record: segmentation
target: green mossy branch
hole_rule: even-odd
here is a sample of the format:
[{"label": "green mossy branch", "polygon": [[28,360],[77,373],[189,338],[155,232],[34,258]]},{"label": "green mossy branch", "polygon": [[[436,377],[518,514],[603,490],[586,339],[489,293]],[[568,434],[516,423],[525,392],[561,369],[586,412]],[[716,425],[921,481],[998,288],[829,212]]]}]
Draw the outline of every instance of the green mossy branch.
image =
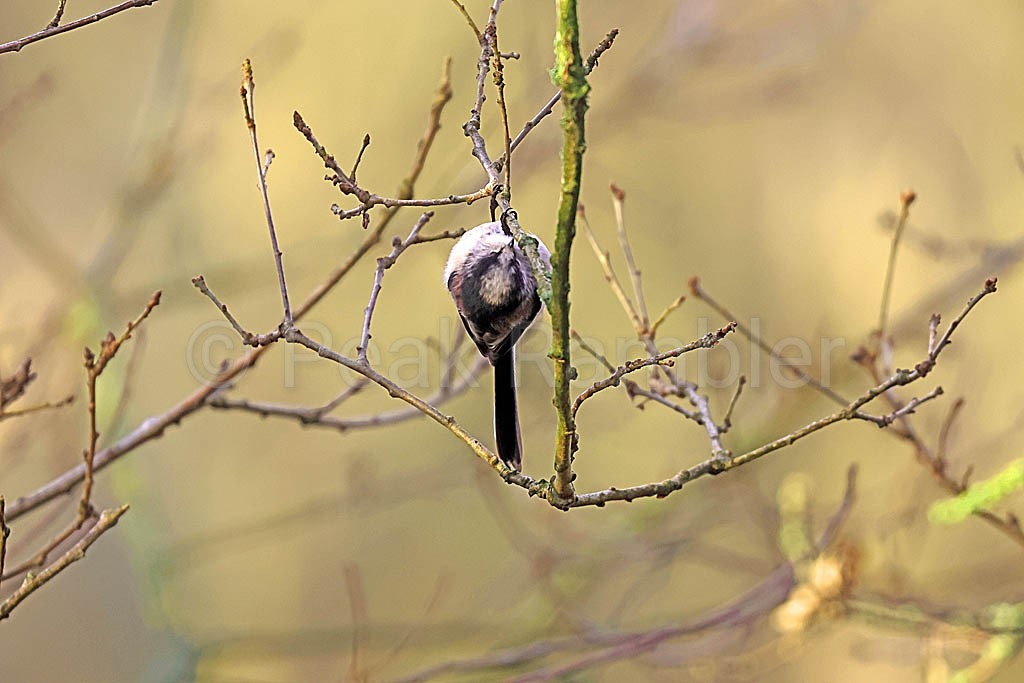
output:
[{"label": "green mossy branch", "polygon": [[585,151],[585,118],[589,88],[586,78],[586,67],[580,51],[576,0],[558,0],[558,25],[555,40],[555,65],[551,73],[554,84],[561,90],[563,142],[560,202],[557,217],[556,235],[552,259],[552,295],[549,309],[552,319],[553,337],[550,355],[554,363],[554,404],[559,418],[554,461],[554,493],[563,500],[574,499],[572,459],[576,444],[575,422],[573,417],[570,384],[575,374],[571,362],[569,309],[571,247],[574,241],[582,171],[582,162]]}]

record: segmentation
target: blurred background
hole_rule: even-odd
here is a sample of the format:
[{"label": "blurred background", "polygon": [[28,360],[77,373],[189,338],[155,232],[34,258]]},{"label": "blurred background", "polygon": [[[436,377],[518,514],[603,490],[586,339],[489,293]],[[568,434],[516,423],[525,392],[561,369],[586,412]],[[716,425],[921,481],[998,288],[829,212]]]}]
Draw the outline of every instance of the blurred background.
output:
[{"label": "blurred background", "polygon": [[[703,479],[669,498],[561,513],[505,485],[444,430],[423,419],[344,433],[246,413],[204,409],[97,475],[97,505],[131,504],[130,512],[81,561],[27,600],[0,629],[0,678],[6,681],[231,681],[394,680],[428,667],[555,639],[691,623],[758,586],[781,564],[777,494],[784,484],[807,492],[807,515],[818,532],[840,503],[850,462],[860,464],[859,495],[842,535],[860,558],[856,591],[971,612],[1021,599],[1020,547],[974,518],[950,527],[928,523],[927,506],[944,495],[907,445],[867,423],[844,423],[725,476]],[[986,478],[1020,455],[1024,375],[1016,350],[1021,334],[1024,178],[1015,150],[1024,140],[1024,10],[1019,2],[644,0],[581,3],[584,50],[617,26],[622,33],[593,74],[582,198],[595,233],[617,259],[610,181],[627,191],[625,214],[653,313],[682,294],[691,275],[764,337],[811,350],[807,369],[851,397],[872,383],[848,358],[875,327],[899,191],[917,191],[891,299],[896,366],[921,360],[931,312],[952,318],[989,275],[998,275],[1000,291],[972,314],[933,374],[904,398],[942,384],[948,396],[920,407],[914,423],[931,444],[956,396],[967,399],[947,443],[952,470]],[[0,57],[0,370],[9,375],[29,355],[38,375],[26,403],[77,395],[72,406],[0,423],[0,492],[13,501],[78,463],[89,433],[81,350],[136,316],[156,288],[164,301],[100,380],[101,447],[177,402],[245,350],[189,279],[200,273],[249,330],[271,330],[280,320],[280,302],[238,89],[242,58],[253,59],[260,142],[276,152],[268,181],[292,297],[300,301],[365,238],[358,221],[338,222],[330,204],[353,205],[323,180],[323,166],[291,124],[296,109],[345,167],[367,132],[373,137],[358,173],[362,186],[389,196],[408,172],[447,55],[454,93],[417,190],[418,197],[470,192],[484,182],[461,129],[473,103],[478,46],[458,11],[447,1],[161,2]],[[564,680],[906,681],[971,663],[983,645],[857,618],[832,619],[784,640],[763,617],[703,641],[672,640],[648,656],[627,658]],[[578,490],[662,480],[708,456],[702,429],[657,406],[636,411],[621,389],[602,393],[581,410]],[[458,321],[440,276],[450,242],[438,241],[411,249],[386,276],[373,332],[378,365],[423,396],[434,391]],[[739,339],[683,366],[722,412],[739,372],[753,379],[737,407],[727,446],[742,452],[834,410],[820,394],[776,382],[768,361]],[[508,2],[501,11],[500,46],[523,55],[505,66],[510,124],[517,131],[549,98],[554,16],[550,3]],[[232,385],[231,397],[309,406],[324,404],[354,380],[337,366],[281,345]],[[558,194],[560,129],[553,116],[531,133],[513,159],[513,201],[524,224],[551,245]],[[617,363],[638,355],[631,330],[584,239],[574,252],[573,325]],[[350,354],[357,342],[375,262],[420,214],[400,211],[373,252],[308,317],[303,330]],[[520,397],[528,475],[549,477],[553,428],[544,319],[524,342]],[[9,555],[21,560],[73,516],[77,493],[17,521]],[[490,443],[490,386],[487,378],[443,408]],[[25,0],[0,4],[0,42],[38,31],[55,8]],[[662,337],[686,341],[725,322],[704,304],[690,299],[664,324]],[[486,221],[486,203],[439,209],[425,233]],[[372,386],[339,408],[339,417],[360,417],[396,407]],[[469,671],[455,680],[502,680],[552,659],[521,668]],[[493,93],[483,115],[491,153],[501,146]],[[107,2],[71,0],[67,20],[99,11]],[[580,354],[580,391],[601,374]],[[1020,680],[1024,666],[1013,662],[992,680]],[[482,26],[488,2],[466,0],[466,7]]]}]

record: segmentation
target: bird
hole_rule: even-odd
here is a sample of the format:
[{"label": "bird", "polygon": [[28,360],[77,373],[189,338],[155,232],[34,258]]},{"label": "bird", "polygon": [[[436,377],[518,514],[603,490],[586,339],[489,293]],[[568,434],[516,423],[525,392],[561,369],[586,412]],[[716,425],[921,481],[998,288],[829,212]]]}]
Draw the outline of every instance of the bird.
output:
[{"label": "bird", "polygon": [[[511,470],[520,471],[522,464],[522,449],[516,392],[514,346],[536,317],[542,306],[538,293],[538,283],[529,259],[514,238],[508,223],[514,212],[509,210],[502,214],[501,219],[484,223],[465,232],[451,249],[443,275],[443,279],[469,336],[493,367],[494,391],[494,431],[497,455]],[[546,265],[550,265],[550,251],[536,236],[525,233],[537,240],[538,255]]]}]

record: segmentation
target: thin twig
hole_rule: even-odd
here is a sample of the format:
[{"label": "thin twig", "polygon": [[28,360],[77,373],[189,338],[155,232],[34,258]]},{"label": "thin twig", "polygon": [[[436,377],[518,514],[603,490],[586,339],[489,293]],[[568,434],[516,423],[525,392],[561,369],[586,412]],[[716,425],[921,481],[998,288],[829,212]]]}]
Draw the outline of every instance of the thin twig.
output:
[{"label": "thin twig", "polygon": [[[278,276],[280,291],[282,300],[284,320],[286,324],[291,324],[293,320],[282,260],[282,253],[279,246],[270,203],[266,179],[266,172],[261,160],[261,154],[257,136],[255,116],[254,93],[255,87],[251,62],[247,58],[242,64],[243,76],[243,82],[240,91],[246,124],[249,130],[255,156],[266,221]],[[269,168],[269,160],[266,167]]]},{"label": "thin twig", "polygon": [[7,540],[12,530],[7,526],[5,510],[6,505],[4,496],[0,494],[0,580],[2,580],[4,573],[4,569],[6,558]]},{"label": "thin twig", "polygon": [[[487,36],[490,41],[493,53],[494,73],[494,81],[497,92],[497,102],[502,122],[504,137],[504,154],[502,158],[502,168],[504,172],[503,193],[506,199],[510,201],[511,191],[511,141],[505,95],[505,89],[504,70],[502,60],[502,54],[499,50],[497,24],[489,24]],[[500,4],[500,0],[496,0],[495,5]]]},{"label": "thin twig", "polygon": [[627,314],[634,328],[639,331],[644,327],[640,314],[633,302],[628,296],[615,272],[610,259],[610,253],[602,248],[595,235],[590,225],[582,205],[579,209],[579,214],[590,245],[603,271],[605,279],[618,299],[623,309]]},{"label": "thin twig", "polygon": [[[523,127],[510,144],[510,149],[513,153],[532,130],[545,118],[550,115],[561,98],[561,91],[556,91],[545,104]],[[613,44],[620,31],[616,28],[611,30],[589,55],[586,60],[586,74],[589,75],[598,64],[599,59]]]},{"label": "thin twig", "polygon": [[950,432],[955,421],[960,414],[965,402],[962,397],[958,397],[952,404],[948,412],[941,425],[937,441],[936,452],[936,459],[941,462],[945,462]]},{"label": "thin twig", "polygon": [[[732,453],[723,446],[721,433],[717,424],[711,414],[707,396],[700,395],[697,385],[686,380],[681,387],[700,417],[700,423],[705,429],[711,446],[712,458],[727,465]],[[734,323],[731,329],[735,329]]]},{"label": "thin twig", "polygon": [[677,309],[685,302],[686,298],[685,294],[681,294],[662,311],[654,322],[650,326],[650,332],[651,336],[655,335],[662,324],[667,320],[671,313]]},{"label": "thin twig", "polygon": [[609,372],[616,373],[616,368],[605,356],[601,354],[583,339],[575,329],[570,329],[570,337],[578,342],[582,350],[588,353],[602,364]]},{"label": "thin twig", "polygon": [[[669,408],[674,411],[681,414],[687,418],[692,420],[698,424],[702,424],[702,417],[695,412],[675,402],[670,400],[660,393],[644,388],[634,382],[626,380],[625,384],[627,395],[631,398],[639,396],[651,401]],[[643,409],[644,403],[640,403],[636,406]]]},{"label": "thin twig", "polygon": [[456,229],[451,229],[430,235],[419,235],[415,241],[418,244],[448,239],[457,239],[467,232],[467,228],[460,228]]},{"label": "thin twig", "polygon": [[709,349],[717,345],[721,340],[735,329],[734,323],[706,335],[683,346],[646,358],[630,361],[614,370],[610,376],[593,384],[577,396],[572,406],[572,413],[575,417],[582,403],[596,394],[610,387],[617,386],[625,375],[653,365],[660,365],[671,364],[672,360],[686,353],[699,349]]},{"label": "thin twig", "polygon": [[500,183],[499,171],[487,152],[485,140],[480,132],[482,109],[485,98],[486,77],[489,70],[493,52],[488,32],[493,31],[501,4],[501,0],[494,0],[489,11],[488,20],[480,39],[481,52],[477,64],[477,89],[473,107],[470,113],[470,117],[463,127],[464,134],[471,139],[473,157],[477,158],[488,178],[488,187],[491,188]]},{"label": "thin twig", "polygon": [[3,413],[6,407],[22,397],[28,387],[37,377],[36,373],[32,371],[32,363],[31,358],[26,358],[12,375],[0,379],[0,413]]},{"label": "thin twig", "polygon": [[99,516],[97,523],[93,526],[83,538],[52,564],[37,574],[28,576],[23,581],[20,587],[0,605],[0,620],[6,619],[16,607],[30,595],[73,563],[82,559],[90,546],[109,529],[116,525],[121,516],[128,510],[129,506],[125,505],[119,508],[104,510]]},{"label": "thin twig", "polygon": [[900,212],[892,238],[881,299],[877,332],[879,340],[884,340],[885,338],[888,315],[899,245],[909,216],[909,208],[916,198],[916,194],[911,190],[906,190],[900,194]]},{"label": "thin twig", "polygon": [[74,402],[75,396],[71,394],[55,402],[47,402],[13,410],[0,410],[0,421],[9,418],[22,416],[33,413],[52,409],[56,409],[70,405]]},{"label": "thin twig", "polygon": [[46,27],[48,28],[54,28],[59,25],[64,13],[67,0],[59,0],[59,4],[55,14],[53,18]]},{"label": "thin twig", "polygon": [[907,402],[887,415],[877,416],[859,412],[854,415],[855,418],[876,423],[881,429],[889,426],[899,419],[914,413],[916,408],[923,403],[941,396],[944,392],[941,386],[937,386],[927,394],[919,398],[915,397],[911,399]]},{"label": "thin twig", "polygon": [[424,212],[417,221],[406,239],[402,240],[396,237],[393,246],[392,252],[387,256],[378,259],[374,280],[368,303],[364,311],[364,320],[360,344],[357,350],[357,360],[368,365],[367,353],[370,337],[370,327],[372,318],[381,288],[385,270],[389,269],[409,246],[414,243],[420,231],[433,216],[433,212]]},{"label": "thin twig", "polygon": [[[95,23],[126,10],[152,5],[159,0],[127,0],[119,4],[88,16],[62,25],[54,25],[52,21],[47,27],[35,33],[19,39],[0,44],[0,54],[19,51],[26,46],[35,42]],[[63,0],[53,21],[58,21],[62,16]]]},{"label": "thin twig", "polygon": [[466,8],[463,3],[459,2],[459,0],[450,0],[459,10],[462,15],[466,20],[470,28],[473,32],[476,38],[478,44],[482,43],[484,39],[478,27]]},{"label": "thin twig", "polygon": [[232,327],[246,343],[253,337],[252,333],[245,330],[237,320],[230,312],[226,304],[222,303],[207,285],[204,276],[199,275],[192,278],[192,284],[203,294],[208,297],[222,314]]},{"label": "thin twig", "polygon": [[610,183],[610,190],[613,196],[613,202],[619,242],[631,277],[638,310],[641,318],[642,332],[647,333],[651,328],[648,310],[643,290],[641,272],[634,258],[626,229],[624,217],[624,210],[625,192],[614,183]]},{"label": "thin twig", "polygon": [[371,143],[371,138],[369,133],[365,133],[360,150],[350,172],[350,176],[353,183],[356,183],[357,170],[362,160],[365,151]]},{"label": "thin twig", "polygon": [[722,421],[722,431],[728,431],[731,427],[731,420],[734,409],[738,401],[744,387],[747,381],[745,375],[740,375],[734,391],[728,404],[727,409]]}]

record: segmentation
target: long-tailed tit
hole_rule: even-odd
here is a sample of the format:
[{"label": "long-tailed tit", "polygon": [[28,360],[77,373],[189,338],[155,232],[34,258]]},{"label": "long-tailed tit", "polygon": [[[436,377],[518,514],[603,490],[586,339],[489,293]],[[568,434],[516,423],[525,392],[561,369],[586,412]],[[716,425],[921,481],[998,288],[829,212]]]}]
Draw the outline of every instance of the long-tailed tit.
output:
[{"label": "long-tailed tit", "polygon": [[[485,223],[466,232],[453,247],[444,270],[444,280],[469,335],[494,368],[494,426],[497,454],[509,467],[518,471],[521,467],[522,450],[516,396],[514,346],[539,312],[541,304],[537,291],[537,281],[528,258],[515,241],[503,215],[502,220]],[[538,253],[546,263],[550,260],[549,250],[538,240]]]}]

